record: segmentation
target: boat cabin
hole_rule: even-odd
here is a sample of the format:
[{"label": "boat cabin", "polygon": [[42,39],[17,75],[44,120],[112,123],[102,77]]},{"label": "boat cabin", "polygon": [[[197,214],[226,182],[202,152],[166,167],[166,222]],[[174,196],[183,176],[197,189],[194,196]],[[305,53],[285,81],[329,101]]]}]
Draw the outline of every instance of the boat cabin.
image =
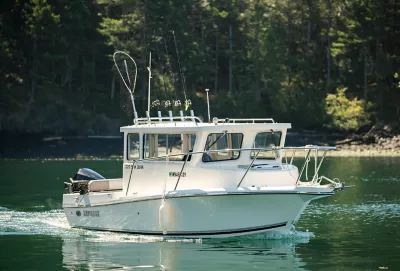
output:
[{"label": "boat cabin", "polygon": [[[165,189],[169,191],[178,189],[229,187],[236,187],[250,164],[255,168],[261,169],[258,173],[269,171],[268,177],[273,181],[274,177],[273,170],[280,174],[282,170],[281,150],[272,151],[259,150],[255,148],[275,148],[284,146],[287,131],[292,125],[288,123],[277,123],[272,119],[229,119],[219,120],[214,118],[212,123],[204,123],[195,117],[173,119],[157,118],[147,118],[141,119],[134,125],[121,127],[120,131],[124,133],[123,189],[128,195],[148,191]],[[252,170],[252,183],[246,186],[258,186],[266,181],[262,174],[257,178]],[[288,178],[286,185],[293,184],[293,177]],[[285,185],[284,179],[280,178],[281,185]]]}]

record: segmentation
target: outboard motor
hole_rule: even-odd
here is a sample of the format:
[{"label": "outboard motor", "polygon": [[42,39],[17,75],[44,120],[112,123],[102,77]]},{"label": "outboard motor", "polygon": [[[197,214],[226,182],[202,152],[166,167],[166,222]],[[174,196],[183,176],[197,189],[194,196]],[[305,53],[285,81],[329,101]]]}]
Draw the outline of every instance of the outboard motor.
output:
[{"label": "outboard motor", "polygon": [[103,176],[96,172],[88,168],[80,168],[73,178],[73,180],[77,181],[80,180],[88,180],[86,181],[94,180],[105,179]]},{"label": "outboard motor", "polygon": [[69,193],[79,192],[81,194],[86,194],[88,191],[88,185],[89,181],[94,180],[98,180],[105,179],[103,176],[96,172],[90,169],[86,168],[80,168],[73,178],[70,178],[70,183],[66,182],[64,183],[65,185],[66,192]]}]

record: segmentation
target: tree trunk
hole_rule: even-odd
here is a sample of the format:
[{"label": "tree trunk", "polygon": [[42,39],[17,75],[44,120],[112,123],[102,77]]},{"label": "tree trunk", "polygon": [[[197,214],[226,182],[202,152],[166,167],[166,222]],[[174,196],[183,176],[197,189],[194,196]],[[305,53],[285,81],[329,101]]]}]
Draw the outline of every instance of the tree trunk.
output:
[{"label": "tree trunk", "polygon": [[203,18],[202,14],[200,14],[201,26],[201,32],[202,42],[203,46],[205,44],[204,37],[204,27]]},{"label": "tree trunk", "polygon": [[292,45],[292,17],[291,12],[289,9],[287,12],[288,23],[287,24],[287,32],[288,36],[287,41],[287,55],[286,53],[287,63],[288,77],[287,81],[289,86],[291,83],[291,76],[292,70],[290,60],[292,48],[291,49]]},{"label": "tree trunk", "polygon": [[[145,0],[144,3],[143,22],[143,44],[144,52],[142,53],[142,57],[143,65],[147,66],[147,61],[146,38],[146,22],[147,24],[146,18],[146,14],[147,0]],[[142,76],[142,80],[143,94],[142,99],[143,103],[142,103],[144,107],[143,107],[147,112],[146,105],[145,107],[146,103],[147,95],[145,95],[147,87],[147,83],[146,76]],[[143,70],[147,70],[146,68]]]},{"label": "tree trunk", "polygon": [[232,23],[230,23],[229,28],[229,92],[232,92],[232,54],[233,56],[232,47],[233,49],[232,40]]},{"label": "tree trunk", "polygon": [[68,83],[68,91],[71,95],[72,91],[72,68],[69,74]]},{"label": "tree trunk", "polygon": [[330,50],[331,46],[330,31],[332,22],[331,9],[331,0],[328,0],[328,20],[327,39],[327,85],[329,88],[331,81],[331,54]]},{"label": "tree trunk", "polygon": [[310,54],[310,50],[311,36],[311,28],[312,24],[311,20],[312,14],[312,0],[308,0],[308,22],[307,39],[307,53]]},{"label": "tree trunk", "polygon": [[218,27],[216,24],[215,31],[215,49],[216,47],[215,56],[215,74],[214,89],[216,95],[218,91],[218,48]]},{"label": "tree trunk", "polygon": [[82,64],[81,76],[82,78],[81,89],[82,87],[83,96],[86,97],[85,94],[86,96],[86,70],[85,72],[86,66],[86,57],[87,56],[83,55]]},{"label": "tree trunk", "polygon": [[[254,72],[256,77],[254,79],[253,90],[254,98],[257,103],[260,102],[261,98],[260,85],[260,81],[262,77],[262,63],[260,59],[261,55],[260,48],[260,46],[255,46],[254,51],[254,62],[256,70]],[[255,19],[256,23],[255,30],[255,41],[259,43],[259,38],[261,22],[260,16],[261,18],[261,10],[256,8],[260,5],[260,1],[259,0],[256,2],[255,9]]]},{"label": "tree trunk", "polygon": [[364,53],[364,99],[367,100],[367,82],[368,78],[366,77],[368,77],[367,73],[368,69],[367,56],[367,48],[365,48]]},{"label": "tree trunk", "polygon": [[[96,51],[94,47],[93,46],[92,53],[92,71],[91,80],[92,78],[91,82],[91,86],[95,86],[96,84]],[[90,88],[89,91],[90,93]]]},{"label": "tree trunk", "polygon": [[36,80],[37,74],[37,42],[36,38],[34,38],[33,43],[33,50],[32,54],[33,56],[32,68],[31,81],[31,91],[30,95],[29,104],[32,104],[35,100],[36,90],[37,78]]},{"label": "tree trunk", "polygon": [[116,78],[115,74],[113,74],[111,86],[111,91],[110,96],[111,100],[113,100],[115,95],[115,84]]}]

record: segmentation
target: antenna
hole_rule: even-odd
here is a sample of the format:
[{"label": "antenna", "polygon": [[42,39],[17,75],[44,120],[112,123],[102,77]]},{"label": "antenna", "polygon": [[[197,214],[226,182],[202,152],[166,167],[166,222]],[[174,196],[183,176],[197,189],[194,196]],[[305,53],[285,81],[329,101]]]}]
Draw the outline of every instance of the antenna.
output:
[{"label": "antenna", "polygon": [[150,82],[152,77],[151,76],[151,52],[150,50],[149,62],[149,66],[147,68],[149,72],[148,85],[148,114],[150,118],[150,94],[151,86],[151,82]]},{"label": "antenna", "polygon": [[[137,73],[137,67],[136,63],[132,57],[128,54],[124,52],[120,51],[118,51],[113,54],[113,60],[116,67],[118,71],[125,86],[130,94],[130,98],[132,103],[134,116],[134,123],[138,117],[138,115],[136,109],[133,95],[135,90],[136,85]],[[128,67],[126,59],[123,61],[124,65],[127,79],[129,83],[129,87],[117,64],[117,60],[116,57],[119,53],[120,54],[124,55],[130,59],[134,64],[135,68],[135,75],[133,87],[132,87],[128,69]]]},{"label": "antenna", "polygon": [[181,77],[182,84],[182,88],[184,93],[185,102],[187,100],[186,93],[185,79],[184,74],[181,67],[180,59],[177,45],[176,38],[173,30],[172,32],[174,39],[174,40],[176,51],[178,62],[179,69]]},{"label": "antenna", "polygon": [[205,89],[207,97],[207,101],[208,113],[208,118],[209,122],[211,122],[210,113],[209,97],[209,93],[208,95],[209,89]]}]

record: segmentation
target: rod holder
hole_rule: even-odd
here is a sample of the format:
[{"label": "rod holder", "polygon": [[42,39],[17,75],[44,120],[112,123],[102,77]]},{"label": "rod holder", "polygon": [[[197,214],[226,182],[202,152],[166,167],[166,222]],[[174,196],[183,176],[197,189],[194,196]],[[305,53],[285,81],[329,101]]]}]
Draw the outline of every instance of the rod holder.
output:
[{"label": "rod holder", "polygon": [[205,89],[207,98],[207,102],[208,114],[208,122],[211,122],[210,111],[209,96],[208,91],[209,93],[209,89]]},{"label": "rod holder", "polygon": [[173,119],[173,115],[171,110],[169,110],[168,113],[169,113],[169,117],[172,122]]},{"label": "rod holder", "polygon": [[183,111],[181,109],[180,111],[179,114],[180,112],[181,121],[185,120],[184,119]]},{"label": "rod holder", "polygon": [[157,112],[159,119],[160,123],[162,121],[161,118],[162,118],[161,111],[157,111]]},{"label": "rod holder", "polygon": [[193,110],[192,110],[190,110],[190,115],[193,122],[194,120],[194,115],[195,117],[194,112]]}]

